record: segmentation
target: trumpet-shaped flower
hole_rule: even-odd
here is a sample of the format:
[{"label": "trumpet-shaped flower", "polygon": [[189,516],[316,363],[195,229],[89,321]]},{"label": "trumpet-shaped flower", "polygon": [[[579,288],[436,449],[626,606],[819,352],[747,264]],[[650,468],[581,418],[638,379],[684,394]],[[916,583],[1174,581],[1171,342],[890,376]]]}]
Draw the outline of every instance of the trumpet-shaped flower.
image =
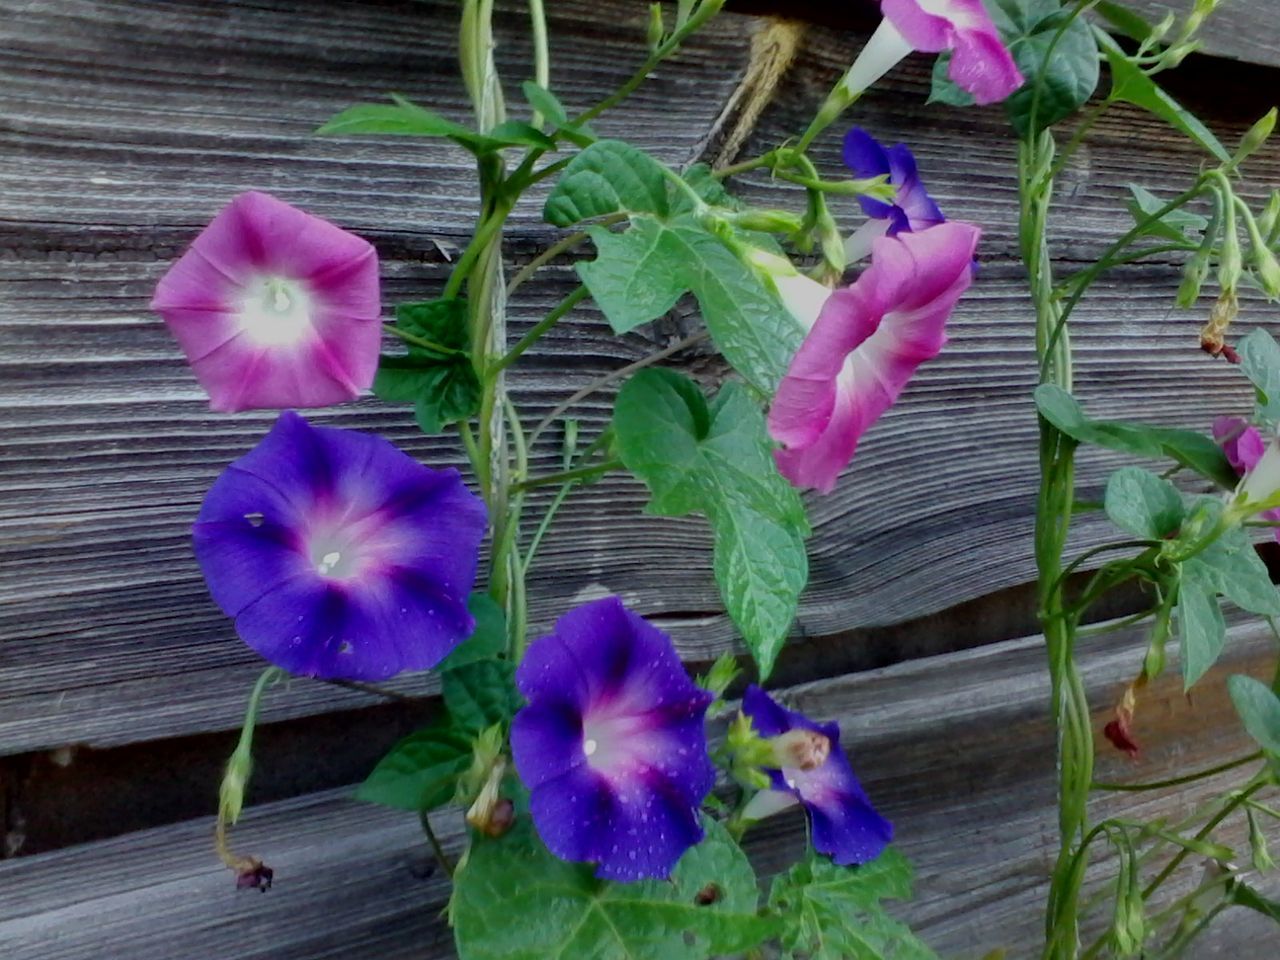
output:
[{"label": "trumpet-shaped flower", "polygon": [[876,858],[892,840],[893,826],[873,808],[839,743],[840,730],[836,723],[821,724],[777,704],[768,694],[754,684],[745,693],[741,707],[758,735],[774,739],[776,753],[780,755],[778,768],[765,768],[772,785],[754,796],[743,811],[745,819],[759,819],[798,803],[803,806],[810,823],[813,846],[819,852],[830,856],[837,865],[861,864]]},{"label": "trumpet-shaped flower", "polygon": [[239,195],[217,216],[159,282],[152,303],[178,341],[216,411],[235,411],[258,408],[317,407],[352,399],[373,384],[381,337],[378,259],[369,242],[264,193],[250,192]]},{"label": "trumpet-shaped flower", "polygon": [[1212,432],[1214,441],[1219,444],[1231,465],[1240,476],[1254,469],[1266,450],[1266,442],[1259,431],[1241,418],[1233,417],[1218,417],[1213,421]]},{"label": "trumpet-shaped flower", "polygon": [[1022,86],[1023,79],[1008,49],[1004,46],[982,0],[880,0],[884,19],[842,81],[846,96],[855,97],[869,87],[912,51],[932,52],[951,51],[952,56],[948,71],[951,80],[972,95],[979,104],[1000,102]]},{"label": "trumpet-shaped flower", "polygon": [[553,854],[565,860],[595,862],[598,877],[623,881],[666,877],[686,850],[703,837],[698,808],[713,786],[715,773],[708,755],[704,727],[705,713],[714,696],[690,681],[667,635],[624,607],[617,597],[609,597],[577,607],[559,619],[552,633],[531,644],[518,670],[515,682],[529,702],[512,721],[511,742],[516,769],[531,792],[531,815],[541,837]]},{"label": "trumpet-shaped flower", "polygon": [[792,362],[775,396],[768,421],[771,436],[785,446],[774,454],[781,471],[794,485],[830,492],[841,469],[850,461],[864,432],[890,407],[921,363],[937,355],[946,341],[945,325],[958,299],[971,283],[973,254],[981,231],[971,225],[953,220],[918,233],[903,233],[874,240],[872,262],[854,284],[831,294]]},{"label": "trumpet-shaped flower", "polygon": [[209,489],[193,529],[196,554],[214,601],[234,620],[240,637],[267,660],[296,675],[377,681],[403,671],[432,668],[475,629],[466,601],[476,575],[479,545],[487,525],[484,504],[465,487],[457,470],[435,471],[420,464],[383,439],[351,430],[312,427],[299,415],[286,411],[258,446],[230,465]]},{"label": "trumpet-shaped flower", "polygon": [[846,254],[850,262],[855,262],[870,253],[872,241],[878,236],[894,236],[902,232],[919,231],[944,222],[946,218],[925,188],[919,176],[914,156],[904,143],[886,148],[864,130],[855,126],[844,138],[844,161],[858,179],[866,179],[886,175],[895,192],[894,200],[887,202],[864,196],[858,199],[868,221],[845,241]]}]

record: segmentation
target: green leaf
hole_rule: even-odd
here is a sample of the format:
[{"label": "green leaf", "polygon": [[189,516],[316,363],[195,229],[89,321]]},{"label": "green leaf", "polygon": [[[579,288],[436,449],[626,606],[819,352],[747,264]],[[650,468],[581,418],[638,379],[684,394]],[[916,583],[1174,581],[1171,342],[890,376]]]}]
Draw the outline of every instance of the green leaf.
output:
[{"label": "green leaf", "polygon": [[601,140],[584,149],[567,165],[544,205],[544,218],[555,226],[568,227],[587,219],[619,213],[647,213],[665,216],[669,210],[668,183],[660,163],[645,153],[621,141]]},{"label": "green leaf", "polygon": [[1216,587],[1197,565],[1187,563],[1183,567],[1176,611],[1180,634],[1181,660],[1185,689],[1190,689],[1213,665],[1221,655],[1225,642],[1225,621],[1218,602]]},{"label": "green leaf", "polygon": [[460,298],[401,304],[396,309],[396,326],[421,343],[435,345],[430,347],[411,342],[406,356],[382,355],[372,390],[382,400],[392,403],[413,403],[420,428],[427,434],[438,434],[449,424],[472,417],[478,412],[481,394],[480,383],[466,349],[469,345],[466,302]]},{"label": "green leaf", "polygon": [[1142,457],[1153,458],[1167,457],[1213,481],[1225,489],[1234,489],[1239,479],[1222,451],[1210,438],[1192,431],[1157,427],[1114,421],[1090,420],[1072,395],[1058,386],[1044,384],[1037,388],[1034,396],[1040,414],[1061,431],[1075,440]]},{"label": "green leaf", "polygon": [[317,133],[323,135],[360,134],[420,136],[427,137],[448,137],[466,145],[482,138],[477,132],[396,95],[392,95],[393,104],[358,104],[339,113],[318,129]]},{"label": "green leaf", "polygon": [[1236,905],[1252,910],[1280,923],[1280,902],[1267,898],[1251,887],[1237,880],[1232,886],[1230,900]]},{"label": "green leaf", "polygon": [[1265,751],[1280,758],[1280,697],[1265,684],[1251,677],[1240,675],[1234,675],[1228,679],[1228,688],[1235,707],[1248,733]]},{"label": "green leaf", "polygon": [[1131,62],[1123,49],[1110,37],[1099,30],[1095,37],[1110,65],[1112,81],[1110,97],[1146,109],[1189,137],[1218,160],[1225,163],[1231,161],[1231,155],[1212,132],[1193,114],[1184,108]]},{"label": "green leaf", "polygon": [[597,259],[577,264],[577,271],[616,333],[623,333],[663,315],[671,309],[688,288],[683,268],[687,249],[674,232],[660,222],[650,218],[639,218],[631,229],[623,233],[614,233],[603,227],[591,227],[588,231],[597,250]]},{"label": "green leaf", "polygon": [[1100,0],[1093,7],[1094,11],[1104,18],[1115,31],[1138,42],[1146,41],[1152,34],[1155,29],[1148,21],[1128,8],[1110,0]]},{"label": "green leaf", "polygon": [[[1235,527],[1224,532],[1206,548],[1183,563],[1184,570],[1194,569],[1199,577],[1244,610],[1265,616],[1280,616],[1280,593],[1272,582],[1267,568],[1245,530]],[[1222,502],[1210,496],[1197,499],[1197,510],[1205,511],[1210,523],[1215,525],[1223,510]]]},{"label": "green leaf", "polygon": [[1257,394],[1258,416],[1270,422],[1280,422],[1280,347],[1270,333],[1260,327],[1241,340],[1237,347],[1241,358],[1241,370],[1254,386]]},{"label": "green leaf", "polygon": [[809,570],[803,541],[809,530],[799,495],[777,472],[762,413],[739,384],[726,384],[709,406],[695,384],[670,370],[644,370],[625,384],[617,399],[614,420],[617,448],[624,464],[651,489],[650,512],[673,517],[700,512],[708,517],[714,532],[715,573],[727,610],[755,657],[762,679],[768,675],[790,628]]},{"label": "green leaf", "polygon": [[391,94],[392,104],[359,104],[344,110],[319,128],[316,133],[324,135],[397,135],[448,138],[476,154],[486,153],[512,146],[524,146],[553,150],[556,144],[550,137],[528,124],[520,121],[508,121],[496,126],[486,135],[445,118],[398,95]]},{"label": "green leaf", "polygon": [[[1014,18],[1019,30],[1018,35],[1006,38],[1007,45],[1027,83],[1005,100],[1005,110],[1019,136],[1026,137],[1031,131],[1031,111],[1036,108],[1036,130],[1049,127],[1078,110],[1092,95],[1098,84],[1100,73],[1097,42],[1092,29],[1082,18],[1076,17],[1065,30],[1060,29],[1067,15],[1054,0],[1050,3],[1035,2],[1019,4],[1017,0],[996,0],[1008,12],[1012,6],[1022,6],[1029,15]],[[1038,102],[1034,93],[1038,77],[1040,85]]]},{"label": "green leaf", "polygon": [[446,707],[456,726],[474,736],[496,724],[509,722],[521,705],[521,699],[514,686],[514,665],[507,660],[487,659],[473,661],[441,672],[442,692]]},{"label": "green leaf", "polygon": [[440,671],[452,670],[477,661],[499,659],[504,655],[507,644],[507,627],[505,615],[499,604],[486,592],[477,591],[470,594],[468,601],[468,609],[476,623],[475,630],[465,641],[453,650],[439,666]]},{"label": "green leaf", "polygon": [[[1208,218],[1183,209],[1175,209],[1146,227],[1142,233],[1178,242],[1188,241],[1194,239],[1189,234],[1203,233],[1208,227]],[[1138,185],[1130,184],[1129,189],[1133,195],[1128,207],[1136,222],[1158,213],[1167,203]]]},{"label": "green leaf", "polygon": [[[626,332],[669,311],[686,289],[697,297],[711,337],[726,360],[761,392],[773,392],[803,338],[803,332],[778,299],[720,238],[707,230],[695,215],[689,195],[671,187],[662,164],[632,146],[608,140],[593,144],[573,158],[546,202],[543,215],[551,224],[566,227],[594,217],[625,213],[630,217],[629,229],[618,234],[597,226],[589,230],[597,249],[597,259],[576,265],[586,287],[616,332]],[[733,209],[735,203],[706,172],[695,168],[686,183],[703,201]],[[767,249],[776,249],[776,242],[750,231],[735,231],[739,237]]]},{"label": "green leaf", "polygon": [[701,960],[710,955],[738,954],[759,944],[775,930],[773,920],[759,916],[756,880],[744,854],[717,822],[705,818],[706,839],[683,855],[670,879],[624,884],[596,880],[590,866],[559,861],[547,851],[524,817],[508,834],[497,840],[477,838],[456,880],[452,916],[460,960]]},{"label": "green leaf", "polygon": [[1126,467],[1112,474],[1108,482],[1104,499],[1104,508],[1107,515],[1118,527],[1145,539],[1162,539],[1177,532],[1185,515],[1182,500],[1177,488],[1166,480],[1138,467]]},{"label": "green leaf", "polygon": [[557,97],[549,90],[532,81],[525,81],[522,85],[522,90],[531,107],[543,116],[553,128],[560,131],[564,137],[580,147],[587,147],[598,138],[588,125],[573,125],[567,111]]},{"label": "green leaf", "polygon": [[416,732],[398,742],[378,764],[356,791],[356,799],[385,806],[414,812],[429,811],[445,804],[453,797],[456,779],[471,765],[472,753],[471,738],[451,726],[435,725]]},{"label": "green leaf", "polygon": [[781,918],[783,957],[792,960],[937,960],[933,951],[904,925],[889,915],[880,901],[887,899],[908,899],[911,895],[911,870],[906,860],[891,847],[874,860],[859,867],[840,867],[814,854],[774,880],[767,907]]}]

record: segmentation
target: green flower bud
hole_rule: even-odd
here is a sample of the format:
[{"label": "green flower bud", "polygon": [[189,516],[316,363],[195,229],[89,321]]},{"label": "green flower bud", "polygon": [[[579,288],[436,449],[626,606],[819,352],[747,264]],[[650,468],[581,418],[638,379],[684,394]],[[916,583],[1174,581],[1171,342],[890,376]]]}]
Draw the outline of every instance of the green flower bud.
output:
[{"label": "green flower bud", "polygon": [[650,14],[647,31],[647,44],[650,50],[656,49],[663,41],[665,34],[665,27],[662,7],[661,3],[651,3],[649,10]]},{"label": "green flower bud", "polygon": [[1209,267],[1209,255],[1207,250],[1200,249],[1185,264],[1183,272],[1183,279],[1178,291],[1176,299],[1177,306],[1185,309],[1193,307],[1198,300],[1202,286],[1207,276]]},{"label": "green flower bud", "polygon": [[1255,244],[1251,250],[1253,265],[1261,286],[1269,299],[1274,300],[1280,299],[1280,264],[1269,248]]},{"label": "green flower bud", "polygon": [[1277,108],[1273,107],[1249,129],[1242,138],[1239,146],[1233,158],[1233,163],[1238,165],[1264,145],[1274,130],[1277,119]]},{"label": "green flower bud", "polygon": [[1269,852],[1267,841],[1264,831],[1259,827],[1255,813],[1252,809],[1247,809],[1247,815],[1251,853],[1251,859],[1254,869],[1264,873],[1274,869],[1275,864]]},{"label": "green flower bud", "polygon": [[1266,239],[1270,240],[1271,236],[1280,220],[1280,191],[1273,190],[1266,205],[1257,218],[1258,227]]},{"label": "green flower bud", "polygon": [[749,210],[728,215],[727,219],[740,229],[774,233],[794,233],[801,229],[803,222],[801,217],[788,211],[770,209],[766,210]]},{"label": "green flower bud", "polygon": [[251,753],[247,745],[243,744],[233,752],[229,759],[219,791],[219,818],[226,823],[232,825],[236,823],[242,810],[245,792],[250,778],[252,767]]},{"label": "green flower bud", "polygon": [[730,654],[724,654],[715,661],[709,671],[698,679],[699,685],[713,694],[717,700],[723,698],[725,692],[741,672],[734,657]]}]

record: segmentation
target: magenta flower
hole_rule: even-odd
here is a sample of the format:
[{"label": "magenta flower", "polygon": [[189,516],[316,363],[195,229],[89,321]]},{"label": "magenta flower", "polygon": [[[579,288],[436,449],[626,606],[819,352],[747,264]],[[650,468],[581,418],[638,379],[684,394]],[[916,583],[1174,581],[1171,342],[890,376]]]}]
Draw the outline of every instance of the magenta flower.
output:
[{"label": "magenta flower", "polygon": [[266,659],[293,674],[323,678],[374,680],[435,665],[475,629],[466,602],[476,576],[479,545],[487,526],[484,504],[465,487],[457,470],[429,470],[381,438],[348,430],[312,427],[294,412],[285,412],[258,446],[230,465],[217,479],[206,496],[193,531],[196,554],[214,601],[234,620],[240,637]]},{"label": "magenta flower", "polygon": [[794,485],[830,492],[842,468],[852,459],[862,435],[894,402],[919,365],[937,355],[946,341],[945,324],[957,301],[972,281],[972,258],[981,231],[971,225],[953,220],[918,233],[906,233],[874,240],[872,262],[852,286],[832,293],[794,358],[774,398],[768,421],[771,436],[785,446],[774,453],[780,470]]},{"label": "magenta flower", "polygon": [[264,193],[250,192],[239,195],[219,213],[159,282],[152,303],[179,342],[215,410],[229,412],[258,408],[317,407],[353,399],[374,382],[381,336],[378,260],[369,242]]},{"label": "magenta flower", "polygon": [[617,597],[609,597],[577,607],[557,620],[553,633],[531,644],[515,676],[519,690],[529,701],[512,722],[511,741],[515,767],[531,793],[531,812],[536,828],[550,851],[563,860],[595,862],[597,877],[625,881],[667,877],[685,850],[702,840],[699,806],[714,785],[715,771],[708,755],[703,719],[713,696],[690,681],[667,635],[625,607]]},{"label": "magenta flower", "polygon": [[873,240],[879,236],[918,231],[945,222],[945,217],[920,180],[914,156],[905,144],[899,144],[887,149],[863,129],[854,126],[845,137],[843,154],[845,163],[858,179],[867,179],[884,175],[896,191],[893,202],[883,202],[870,197],[859,197],[859,203],[869,220],[845,241],[846,254],[850,262],[856,262],[870,253]]},{"label": "magenta flower", "polygon": [[952,56],[948,71],[950,79],[973,96],[979,104],[1000,102],[1022,86],[1023,78],[981,0],[880,0],[884,19],[842,81],[847,93],[856,96],[875,82],[911,51],[934,52],[951,50]]},{"label": "magenta flower", "polygon": [[[754,795],[742,813],[746,819],[759,819],[798,803],[803,806],[809,821],[814,849],[831,857],[837,865],[861,864],[877,858],[893,838],[893,825],[873,808],[839,743],[840,733],[837,723],[819,724],[799,713],[783,708],[758,686],[750,686],[743,697],[742,709],[758,736],[775,739],[775,747],[795,756],[796,765],[765,770],[773,786]],[[802,739],[788,740],[797,734],[807,735]]]},{"label": "magenta flower", "polygon": [[1238,475],[1242,476],[1253,469],[1261,459],[1266,449],[1266,443],[1259,431],[1241,418],[1231,417],[1218,417],[1213,421],[1212,432],[1214,441],[1219,444],[1228,460]]}]

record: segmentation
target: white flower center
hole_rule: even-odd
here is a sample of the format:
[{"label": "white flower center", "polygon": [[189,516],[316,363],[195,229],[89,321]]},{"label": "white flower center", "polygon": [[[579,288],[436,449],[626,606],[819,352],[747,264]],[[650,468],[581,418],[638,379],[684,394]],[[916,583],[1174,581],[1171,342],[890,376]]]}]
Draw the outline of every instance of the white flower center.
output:
[{"label": "white flower center", "polygon": [[362,554],[358,546],[342,536],[341,530],[326,535],[317,537],[308,545],[308,555],[314,569],[319,575],[332,579],[348,579],[356,575],[362,566],[361,561]]},{"label": "white flower center", "polygon": [[312,300],[303,282],[279,276],[263,275],[248,284],[237,310],[242,329],[259,344],[275,346],[295,343],[304,338],[312,328]]},{"label": "white flower center", "polygon": [[583,751],[585,755],[589,757],[595,754],[598,747],[597,741],[593,739],[586,739],[583,744]]}]

